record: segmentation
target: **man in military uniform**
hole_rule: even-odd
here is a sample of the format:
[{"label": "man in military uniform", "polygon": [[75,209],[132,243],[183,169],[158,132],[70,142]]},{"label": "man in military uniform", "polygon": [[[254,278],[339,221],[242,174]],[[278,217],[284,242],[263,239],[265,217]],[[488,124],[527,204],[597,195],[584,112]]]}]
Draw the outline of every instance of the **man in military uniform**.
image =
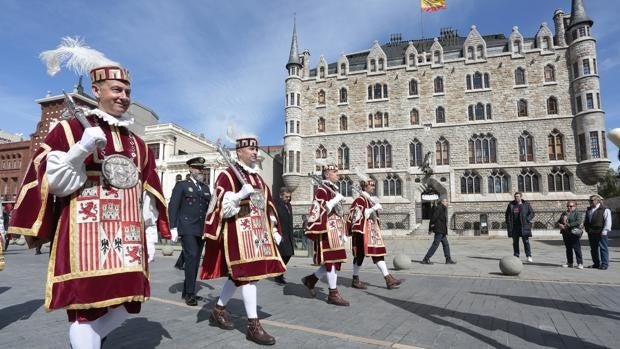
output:
[{"label": "man in military uniform", "polygon": [[211,194],[208,187],[204,182],[203,170],[205,161],[204,157],[195,157],[186,162],[190,169],[190,178],[176,183],[168,206],[168,212],[170,219],[170,228],[177,231],[182,243],[182,250],[185,278],[182,295],[187,305],[197,306],[196,289],[196,282],[200,260],[204,244],[202,237],[203,233],[205,218]]}]

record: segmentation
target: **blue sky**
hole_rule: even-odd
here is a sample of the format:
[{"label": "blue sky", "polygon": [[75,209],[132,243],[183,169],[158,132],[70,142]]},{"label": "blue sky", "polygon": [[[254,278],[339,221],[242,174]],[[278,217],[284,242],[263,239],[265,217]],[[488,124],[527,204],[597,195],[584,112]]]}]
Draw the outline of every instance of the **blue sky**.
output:
[{"label": "blue sky", "polygon": [[[289,53],[294,13],[296,13],[299,49],[310,49],[312,68],[316,65],[321,54],[330,62],[336,61],[342,52],[348,53],[369,49],[375,39],[384,44],[392,33],[402,33],[403,40],[416,39],[423,37],[437,37],[440,27],[449,26],[456,28],[460,35],[466,35],[474,23],[483,35],[497,33],[510,34],[512,26],[517,25],[524,36],[533,37],[543,21],[553,30],[552,12],[559,8],[570,13],[571,0],[447,0],[448,8],[442,11],[420,15],[419,0],[337,0],[294,1],[274,0],[182,1],[166,0],[84,1],[80,0],[44,1],[3,0],[0,15],[0,41],[3,45],[0,60],[0,130],[28,135],[33,132],[40,115],[39,107],[34,100],[45,96],[48,90],[55,94],[72,88],[77,79],[71,72],[63,71],[54,77],[49,77],[37,56],[41,51],[56,48],[62,36],[80,36],[91,46],[124,65],[132,72],[132,99],[155,110],[162,122],[172,122],[213,139],[222,135],[229,123],[260,136],[262,144],[282,144],[285,66]],[[594,23],[593,32],[597,39],[602,102],[607,118],[607,128],[620,127],[620,103],[618,82],[620,78],[620,0],[585,0],[585,6]],[[610,157],[616,160],[615,146],[610,145]]]}]

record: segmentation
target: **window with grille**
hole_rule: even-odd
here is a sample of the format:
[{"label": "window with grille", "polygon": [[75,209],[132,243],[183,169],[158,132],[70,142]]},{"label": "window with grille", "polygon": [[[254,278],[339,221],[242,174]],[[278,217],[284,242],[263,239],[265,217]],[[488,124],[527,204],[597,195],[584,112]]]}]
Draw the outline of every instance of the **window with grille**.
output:
[{"label": "window with grille", "polygon": [[402,183],[400,178],[395,174],[390,174],[383,180],[383,196],[402,196]]}]

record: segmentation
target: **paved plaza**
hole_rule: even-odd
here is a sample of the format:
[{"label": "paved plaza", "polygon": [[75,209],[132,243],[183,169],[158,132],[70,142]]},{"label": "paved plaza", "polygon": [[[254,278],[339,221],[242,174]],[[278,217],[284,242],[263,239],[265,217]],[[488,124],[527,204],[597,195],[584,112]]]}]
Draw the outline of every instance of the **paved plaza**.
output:
[{"label": "paved plaza", "polygon": [[[291,259],[286,277],[289,283],[283,287],[268,279],[258,283],[259,316],[265,329],[277,339],[276,348],[542,348],[618,348],[620,323],[620,239],[611,239],[610,267],[607,271],[570,269],[559,266],[565,261],[563,244],[560,239],[532,240],[533,263],[525,263],[523,272],[517,278],[499,274],[498,262],[501,257],[513,254],[510,239],[459,238],[451,236],[452,254],[458,265],[445,265],[440,247],[432,259],[435,265],[421,265],[420,261],[432,241],[428,239],[388,239],[388,267],[396,254],[405,253],[414,260],[411,269],[391,272],[406,280],[399,290],[386,290],[383,278],[368,258],[362,268],[361,279],[371,284],[367,290],[351,289],[351,262],[345,264],[338,280],[341,293],[351,303],[351,307],[338,307],[326,304],[327,285],[321,282],[317,299],[310,299],[299,279],[315,269],[308,257],[301,256]],[[123,326],[110,334],[103,348],[243,348],[260,347],[245,339],[245,317],[239,290],[228,305],[235,324],[235,330],[225,331],[209,326],[208,317],[225,279],[199,281],[199,295],[205,298],[195,307],[188,307],[180,298],[184,273],[173,268],[177,255],[166,257],[159,255],[151,266],[152,298],[144,305],[141,313],[130,317]],[[65,311],[45,312],[42,306],[48,249],[40,256],[21,246],[11,245],[6,253],[6,269],[0,273],[0,348],[68,348],[68,325]],[[585,265],[591,264],[587,242],[583,239]]]}]

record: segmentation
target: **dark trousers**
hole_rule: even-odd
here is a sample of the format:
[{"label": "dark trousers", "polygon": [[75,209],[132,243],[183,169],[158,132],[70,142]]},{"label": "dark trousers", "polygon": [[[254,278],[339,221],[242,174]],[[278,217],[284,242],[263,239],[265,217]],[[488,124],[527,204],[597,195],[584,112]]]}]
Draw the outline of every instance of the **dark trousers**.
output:
[{"label": "dark trousers", "polygon": [[287,265],[292,256],[288,255],[290,256],[281,256],[282,259],[285,265]]},{"label": "dark trousers", "polygon": [[184,268],[185,278],[182,295],[184,297],[189,294],[195,294],[195,286],[202,252],[204,245],[204,241],[201,236],[183,235],[182,238],[182,244],[184,260]]},{"label": "dark trousers", "polygon": [[513,242],[513,254],[515,257],[519,257],[520,253],[519,244],[519,238],[522,238],[524,247],[525,253],[527,257],[531,257],[531,249],[529,239],[529,237],[522,237],[519,235],[514,235],[512,236]]},{"label": "dark trousers", "polygon": [[572,265],[573,263],[573,250],[576,258],[577,264],[583,264],[582,252],[581,249],[580,237],[577,236],[570,233],[563,233],[562,235],[566,250],[567,264]]},{"label": "dark trousers", "polygon": [[449,243],[447,238],[447,234],[437,233],[435,233],[433,242],[430,247],[426,254],[425,259],[430,259],[434,254],[440,243],[442,244],[444,255],[446,259],[451,258],[450,251]]},{"label": "dark trousers", "polygon": [[598,234],[594,233],[588,233],[588,240],[589,240],[591,256],[594,267],[599,267],[603,266],[608,267],[608,240],[607,235]]}]

